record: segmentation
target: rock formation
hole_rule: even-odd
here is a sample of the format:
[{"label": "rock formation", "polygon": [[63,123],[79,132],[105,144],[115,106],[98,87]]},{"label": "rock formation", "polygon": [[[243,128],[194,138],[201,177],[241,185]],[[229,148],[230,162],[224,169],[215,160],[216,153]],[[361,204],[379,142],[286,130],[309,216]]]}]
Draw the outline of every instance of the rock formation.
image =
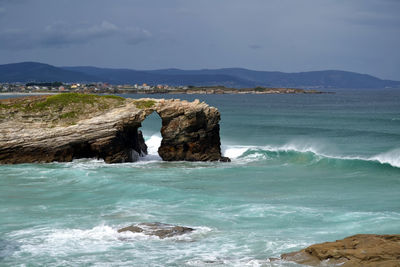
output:
[{"label": "rock formation", "polygon": [[400,235],[385,235],[359,234],[334,242],[329,242],[320,244],[316,244],[299,251],[281,255],[281,259],[289,261],[293,261],[297,263],[313,266],[320,266],[365,267],[376,267],[380,266],[385,267],[400,267]]},{"label": "rock formation", "polygon": [[142,233],[148,235],[158,236],[161,239],[167,238],[192,232],[195,229],[186,227],[170,225],[171,224],[166,224],[155,222],[157,223],[141,223],[136,225],[132,225],[118,230],[119,233],[124,232]]},{"label": "rock formation", "polygon": [[147,149],[140,131],[141,123],[151,112],[157,112],[163,121],[161,130],[162,140],[159,154],[163,160],[170,161],[184,160],[193,161],[224,161],[229,160],[221,156],[219,130],[220,115],[217,109],[199,101],[190,102],[178,100],[141,99],[137,100],[111,96],[102,96],[67,93],[51,96],[28,97],[0,100],[0,163],[6,164],[55,161],[64,162],[79,158],[96,158],[103,159],[108,163],[134,162],[141,155],[146,154]]}]

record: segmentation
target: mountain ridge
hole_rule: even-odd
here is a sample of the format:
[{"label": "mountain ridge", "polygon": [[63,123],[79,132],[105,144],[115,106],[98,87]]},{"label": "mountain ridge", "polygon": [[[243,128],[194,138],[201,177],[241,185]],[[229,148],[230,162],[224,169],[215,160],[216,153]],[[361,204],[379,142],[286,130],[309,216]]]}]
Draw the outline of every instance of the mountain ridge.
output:
[{"label": "mountain ridge", "polygon": [[7,82],[11,83],[20,82],[24,83],[29,82],[51,82],[55,81],[68,82],[105,82],[113,84],[131,84],[140,83],[154,84],[167,84],[173,86],[185,85],[204,86],[211,86],[220,85],[228,87],[239,88],[262,86],[268,87],[317,88],[400,88],[400,81],[384,80],[371,75],[339,70],[326,70],[290,73],[275,71],[259,71],[242,68],[203,69],[195,70],[183,70],[175,68],[150,70],[138,70],[123,68],[103,68],[88,66],[81,66],[59,67],[47,64],[35,62],[22,62],[0,65],[0,82]]}]

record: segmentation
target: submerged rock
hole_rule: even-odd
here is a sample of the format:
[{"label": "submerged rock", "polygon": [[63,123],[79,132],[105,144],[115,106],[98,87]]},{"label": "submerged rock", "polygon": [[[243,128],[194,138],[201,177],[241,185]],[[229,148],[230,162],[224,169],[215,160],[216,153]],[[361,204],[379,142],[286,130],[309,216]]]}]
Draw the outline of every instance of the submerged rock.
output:
[{"label": "submerged rock", "polygon": [[316,266],[339,266],[347,267],[356,266],[375,267],[379,266],[396,267],[400,266],[400,235],[386,235],[360,234],[345,238],[345,239],[313,245],[299,251],[281,255],[282,260],[292,261],[301,264]]},{"label": "submerged rock", "polygon": [[148,152],[142,134],[138,129],[145,118],[155,111],[160,115],[162,122],[161,134],[162,138],[161,146],[158,151],[161,158],[167,161],[176,161],[180,160],[193,161],[228,161],[221,156],[219,129],[220,114],[217,109],[199,101],[190,102],[178,100],[142,99],[136,100],[113,96],[104,96],[67,93],[51,96],[41,96],[17,98],[0,100],[0,163],[7,164],[56,161],[65,162],[80,158],[98,158],[110,163],[133,162]]},{"label": "submerged rock", "polygon": [[141,223],[136,225],[132,225],[118,230],[119,233],[124,232],[143,233],[147,235],[150,235],[157,236],[161,239],[174,236],[181,235],[195,231],[193,230],[195,229],[186,227],[178,226],[156,222],[157,223]]}]

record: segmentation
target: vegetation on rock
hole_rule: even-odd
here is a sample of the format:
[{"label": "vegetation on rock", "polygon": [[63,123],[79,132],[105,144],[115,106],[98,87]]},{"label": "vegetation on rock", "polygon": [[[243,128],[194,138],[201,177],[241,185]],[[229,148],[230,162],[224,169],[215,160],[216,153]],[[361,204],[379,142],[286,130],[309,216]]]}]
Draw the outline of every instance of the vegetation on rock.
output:
[{"label": "vegetation on rock", "polygon": [[148,108],[152,108],[150,107],[154,106],[155,102],[154,100],[138,100],[134,102],[135,106],[140,109]]},{"label": "vegetation on rock", "polygon": [[[88,94],[74,93],[62,93],[64,94],[59,94],[47,97],[45,101],[36,103],[31,108],[36,109],[42,110],[48,108],[63,108],[75,103],[84,104],[89,104],[93,105],[97,103],[98,104],[106,104],[105,99],[111,99],[116,100],[119,104],[125,100],[124,98],[118,96],[108,95],[103,96],[97,95]],[[107,108],[109,105],[101,105],[99,106]]]},{"label": "vegetation on rock", "polygon": [[126,101],[122,97],[110,95],[97,95],[74,93],[64,93],[50,96],[37,96],[14,99],[8,99],[0,101],[0,119],[4,118],[11,115],[13,119],[22,120],[28,117],[35,118],[36,121],[46,123],[51,122],[52,126],[59,124],[64,125],[69,125],[74,124],[80,119],[84,118],[89,114],[94,114],[101,113],[115,107],[122,105]]}]

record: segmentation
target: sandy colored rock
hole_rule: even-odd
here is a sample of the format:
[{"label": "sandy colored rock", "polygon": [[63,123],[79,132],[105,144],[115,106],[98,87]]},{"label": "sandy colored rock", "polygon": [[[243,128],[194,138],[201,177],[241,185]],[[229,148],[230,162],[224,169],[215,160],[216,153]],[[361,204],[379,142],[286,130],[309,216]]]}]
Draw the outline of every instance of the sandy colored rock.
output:
[{"label": "sandy colored rock", "polygon": [[147,150],[141,133],[138,129],[145,118],[153,112],[157,112],[162,120],[161,134],[163,139],[158,153],[163,160],[170,161],[184,160],[191,161],[210,161],[227,160],[221,156],[219,130],[220,115],[217,109],[199,101],[190,102],[178,100],[150,99],[124,99],[119,97],[76,94],[62,94],[53,96],[28,97],[0,100],[0,163],[7,164],[56,161],[65,162],[80,158],[94,158],[103,159],[108,163],[132,162],[137,160],[138,156],[145,154]]},{"label": "sandy colored rock", "polygon": [[132,225],[118,230],[119,233],[124,232],[143,233],[147,235],[152,235],[157,236],[161,239],[167,238],[192,232],[194,229],[192,228],[167,224],[160,223],[156,222],[157,223],[141,223],[136,225]]},{"label": "sandy colored rock", "polygon": [[299,251],[281,255],[282,260],[292,261],[301,264],[313,266],[331,266],[356,267],[360,266],[367,267],[400,267],[400,235],[386,235],[360,234],[345,238],[345,239],[313,245]]}]

